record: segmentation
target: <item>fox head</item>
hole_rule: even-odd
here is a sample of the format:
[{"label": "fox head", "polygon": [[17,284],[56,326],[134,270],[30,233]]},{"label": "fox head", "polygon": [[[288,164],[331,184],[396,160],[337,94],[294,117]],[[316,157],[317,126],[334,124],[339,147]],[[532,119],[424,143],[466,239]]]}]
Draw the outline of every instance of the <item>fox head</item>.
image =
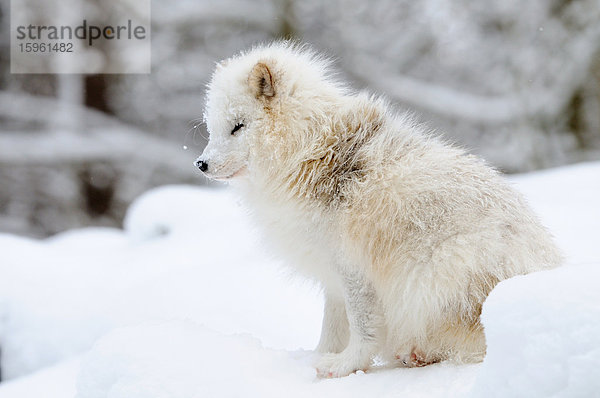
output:
[{"label": "fox head", "polygon": [[330,62],[305,48],[279,42],[265,47],[260,47],[221,62],[217,66],[208,87],[204,118],[210,135],[208,145],[195,164],[208,178],[220,180],[229,180],[276,168],[280,169],[300,163],[305,156],[303,152],[310,144],[314,122],[327,106],[328,98],[339,97],[340,87],[330,80],[326,74]]}]

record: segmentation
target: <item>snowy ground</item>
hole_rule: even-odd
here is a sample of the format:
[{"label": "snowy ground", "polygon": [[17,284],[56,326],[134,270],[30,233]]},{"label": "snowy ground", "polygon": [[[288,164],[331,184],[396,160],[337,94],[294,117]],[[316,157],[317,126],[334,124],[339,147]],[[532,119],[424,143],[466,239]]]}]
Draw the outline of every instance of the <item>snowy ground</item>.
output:
[{"label": "snowy ground", "polygon": [[320,329],[321,299],[318,288],[293,276],[261,247],[240,203],[228,191],[181,186],[158,188],[139,198],[131,207],[123,230],[87,229],[69,232],[41,241],[0,234],[0,330],[1,398],[50,397],[54,398],[229,397],[339,397],[493,397],[587,397],[598,393],[600,358],[600,254],[598,231],[600,224],[600,163],[586,163],[512,178],[556,236],[569,259],[567,268],[515,278],[499,284],[485,304],[483,316],[488,342],[488,355],[482,365],[443,363],[419,369],[380,369],[335,380],[317,380],[311,364]]}]

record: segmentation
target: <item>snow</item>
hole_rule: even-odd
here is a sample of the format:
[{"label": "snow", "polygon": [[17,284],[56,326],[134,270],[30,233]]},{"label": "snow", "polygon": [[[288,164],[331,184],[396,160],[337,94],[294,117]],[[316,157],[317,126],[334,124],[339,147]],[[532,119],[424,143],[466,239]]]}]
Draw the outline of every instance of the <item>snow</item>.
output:
[{"label": "snow", "polygon": [[0,397],[30,398],[47,397],[51,398],[74,397],[76,393],[76,388],[75,381],[79,371],[80,361],[80,357],[75,357],[34,372],[26,377],[10,380],[0,384]]},{"label": "snow", "polygon": [[395,370],[353,375],[343,379],[317,381],[311,364],[315,355],[309,351],[287,351],[264,348],[258,339],[245,335],[226,336],[188,321],[173,321],[130,327],[113,331],[98,342],[83,362],[78,382],[79,398],[96,398],[109,396],[113,398],[164,397],[306,397],[332,397],[346,395],[346,391],[352,391],[352,396],[391,396],[409,391],[417,385],[429,392],[429,396],[444,396],[449,391],[460,391],[465,389],[463,382],[471,380],[475,369],[474,365],[461,367],[450,364],[442,364],[429,371],[439,379],[433,386],[430,379],[419,377],[417,370]]},{"label": "snow", "polygon": [[596,239],[600,218],[600,163],[587,163],[519,176],[512,179],[554,234],[567,256],[567,267],[515,278],[500,283],[485,303],[482,317],[488,341],[488,354],[483,364],[461,365],[447,362],[417,369],[378,369],[335,380],[317,380],[313,366],[322,313],[319,288],[294,276],[262,246],[242,204],[230,190],[179,186],[162,187],[146,193],[131,205],[122,229],[92,228],[71,231],[41,241],[0,234],[0,363],[3,380],[0,384],[0,398],[47,396],[59,398],[128,397],[261,397],[278,396],[351,397],[355,396],[462,397],[512,396],[535,397],[590,396],[600,390],[597,371],[600,360],[600,290],[594,287],[600,276],[600,253]]},{"label": "snow", "polygon": [[477,397],[499,396],[548,397],[552,396],[585,397],[596,396],[600,390],[598,371],[600,364],[600,289],[596,286],[600,276],[600,267],[596,264],[565,267],[551,271],[512,278],[499,284],[492,292],[486,301],[482,317],[485,326],[488,345],[487,356],[481,368],[472,396]]},{"label": "snow", "polygon": [[[115,327],[156,319],[192,319],[225,333],[243,332],[258,335],[272,347],[294,349],[301,346],[312,347],[318,340],[321,300],[316,289],[308,284],[289,280],[273,260],[266,260],[261,247],[257,244],[252,227],[245,221],[244,212],[230,193],[206,188],[182,187],[165,187],[149,192],[132,205],[126,218],[124,231],[92,228],[60,234],[43,242],[9,236],[0,236],[3,260],[0,264],[0,341],[3,378],[15,378],[86,350],[101,336]],[[273,320],[281,322],[277,329],[272,328]],[[231,242],[235,242],[235,250],[231,250]]]}]

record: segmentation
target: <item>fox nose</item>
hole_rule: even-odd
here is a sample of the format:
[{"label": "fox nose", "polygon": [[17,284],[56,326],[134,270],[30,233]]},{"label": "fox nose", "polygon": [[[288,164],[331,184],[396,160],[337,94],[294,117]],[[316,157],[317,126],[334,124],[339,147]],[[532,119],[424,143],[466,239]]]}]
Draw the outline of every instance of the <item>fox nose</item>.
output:
[{"label": "fox nose", "polygon": [[202,160],[197,160],[195,163],[196,167],[198,167],[200,171],[205,172],[208,168],[208,163]]}]

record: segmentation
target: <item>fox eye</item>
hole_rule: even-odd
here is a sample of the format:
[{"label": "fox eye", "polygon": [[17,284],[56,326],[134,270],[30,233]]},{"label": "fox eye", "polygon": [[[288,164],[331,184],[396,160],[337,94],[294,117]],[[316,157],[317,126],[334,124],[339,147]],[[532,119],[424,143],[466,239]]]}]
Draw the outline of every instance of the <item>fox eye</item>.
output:
[{"label": "fox eye", "polygon": [[233,129],[232,128],[231,135],[235,135],[235,133],[239,130],[244,127],[244,124],[240,123],[238,123],[238,125],[237,123]]}]

